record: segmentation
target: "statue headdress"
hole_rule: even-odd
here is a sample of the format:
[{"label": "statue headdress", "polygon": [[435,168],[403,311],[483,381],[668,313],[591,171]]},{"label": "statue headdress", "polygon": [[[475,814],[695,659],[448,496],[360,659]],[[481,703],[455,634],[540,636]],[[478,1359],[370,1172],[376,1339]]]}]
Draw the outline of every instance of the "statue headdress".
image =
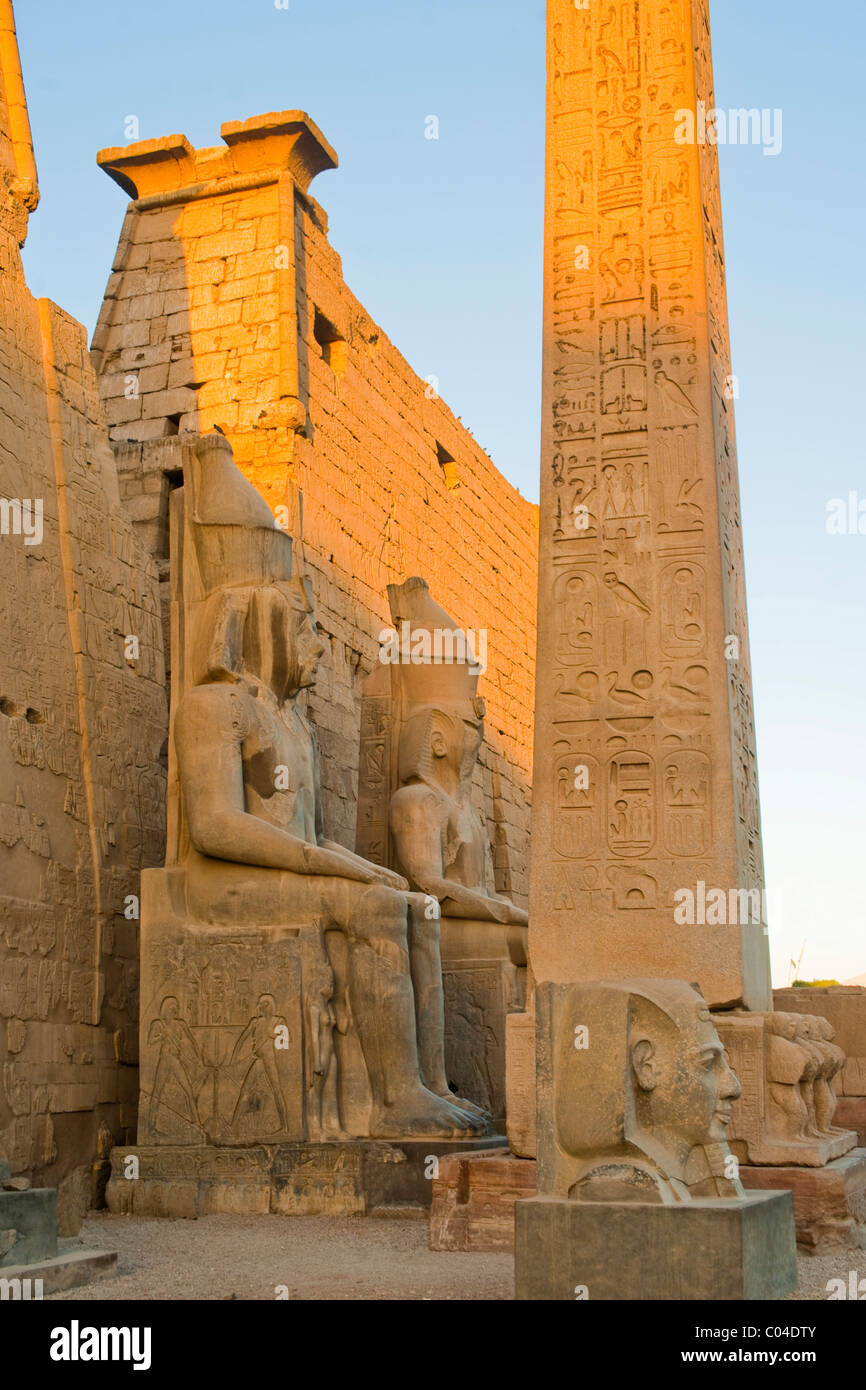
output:
[{"label": "statue headdress", "polygon": [[[538,1017],[540,1102],[556,1117],[552,1132],[539,1136],[540,1177],[546,1192],[575,1195],[588,1174],[607,1174],[624,1165],[652,1166],[653,1135],[643,1129],[639,1112],[639,1091],[632,1067],[632,1046],[642,1035],[654,1040],[693,1036],[696,1022],[711,1020],[709,1009],[696,988],[682,981],[625,979],[613,982],[539,985],[537,1001]],[[692,1151],[695,1163],[691,1171],[703,1181],[723,1164],[729,1152],[726,1144],[716,1144]],[[733,1195],[734,1185],[710,1179],[719,1195]]]},{"label": "statue headdress", "polygon": [[[293,574],[292,538],[278,526],[265,500],[237,468],[228,439],[216,432],[203,436],[191,452],[184,470],[184,505],[187,533],[199,581],[192,668],[189,673],[194,683],[203,680],[237,679],[240,672],[245,628],[252,621],[265,633],[271,624],[270,610],[287,598],[293,607],[308,613],[314,609],[310,581]],[[188,571],[183,581],[188,602],[194,595]],[[184,565],[193,558],[187,552]]]},{"label": "statue headdress", "polygon": [[278,527],[267,503],[236,466],[229,439],[215,432],[202,437],[196,446],[184,476],[189,521],[204,597],[220,589],[247,586],[253,587],[293,582],[292,540],[288,534]]},{"label": "statue headdress", "polygon": [[410,652],[414,641],[428,633],[432,659],[418,664],[403,659],[392,668],[392,681],[401,702],[404,720],[420,707],[434,706],[470,720],[480,720],[484,715],[484,702],[476,695],[480,668],[465,634],[443,608],[433,599],[426,581],[418,576],[407,579],[402,585],[389,585],[387,590],[393,626],[402,643],[404,633],[408,631]]}]

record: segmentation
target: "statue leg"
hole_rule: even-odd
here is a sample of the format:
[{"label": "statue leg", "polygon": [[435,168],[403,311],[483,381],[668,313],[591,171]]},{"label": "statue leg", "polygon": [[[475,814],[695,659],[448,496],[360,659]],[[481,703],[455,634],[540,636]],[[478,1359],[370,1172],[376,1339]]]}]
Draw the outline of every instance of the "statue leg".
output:
[{"label": "statue leg", "polygon": [[448,1099],[453,1104],[485,1121],[492,1130],[491,1115],[480,1106],[454,1094],[449,1087],[445,1062],[445,1021],[443,977],[440,944],[440,918],[428,916],[429,897],[419,894],[408,894],[409,930],[408,934],[411,972],[414,989],[419,1055],[422,1076],[427,1087],[436,1094]]},{"label": "statue leg", "polygon": [[435,1093],[448,1098],[449,1094],[444,1055],[444,1035],[445,1029],[444,998],[440,946],[439,916],[427,917],[428,901],[425,895],[409,894],[408,899],[409,916],[408,928],[409,960],[414,993],[420,1067],[425,1084]]},{"label": "statue leg", "polygon": [[354,900],[344,921],[348,932],[350,956],[350,992],[352,1008],[370,1080],[374,1106],[371,1136],[383,1138],[418,1136],[462,1137],[486,1131],[484,1122],[429,1090],[422,1082],[419,1064],[414,992],[409,965],[406,896],[384,886],[375,885],[349,894]]}]

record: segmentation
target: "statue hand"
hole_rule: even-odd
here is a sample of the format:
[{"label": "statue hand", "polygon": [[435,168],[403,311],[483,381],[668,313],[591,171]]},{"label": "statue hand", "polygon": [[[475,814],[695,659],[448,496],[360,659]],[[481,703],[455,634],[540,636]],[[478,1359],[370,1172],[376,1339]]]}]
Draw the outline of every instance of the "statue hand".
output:
[{"label": "statue hand", "polygon": [[513,925],[528,926],[528,912],[513,904],[509,904],[510,908],[508,920],[509,924]]},{"label": "statue hand", "polygon": [[374,866],[376,873],[376,880],[387,886],[404,892],[409,890],[409,883],[405,878],[395,872],[380,866]]},{"label": "statue hand", "polygon": [[494,896],[491,896],[488,900],[492,917],[495,922],[505,925],[511,922],[512,904],[505,899]]}]

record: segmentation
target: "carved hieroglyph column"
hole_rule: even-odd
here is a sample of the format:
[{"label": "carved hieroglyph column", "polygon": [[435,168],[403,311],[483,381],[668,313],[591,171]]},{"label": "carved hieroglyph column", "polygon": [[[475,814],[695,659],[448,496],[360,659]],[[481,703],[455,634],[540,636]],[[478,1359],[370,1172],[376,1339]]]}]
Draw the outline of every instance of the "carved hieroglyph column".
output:
[{"label": "carved hieroglyph column", "polygon": [[[697,981],[711,1005],[771,1009],[766,927],[748,921],[763,875],[732,399],[716,145],[684,142],[683,111],[714,107],[707,0],[549,0],[546,222],[539,633],[535,749],[530,953],[536,979],[579,980],[641,975]],[[675,920],[691,912],[680,888],[694,894],[696,922]]]}]

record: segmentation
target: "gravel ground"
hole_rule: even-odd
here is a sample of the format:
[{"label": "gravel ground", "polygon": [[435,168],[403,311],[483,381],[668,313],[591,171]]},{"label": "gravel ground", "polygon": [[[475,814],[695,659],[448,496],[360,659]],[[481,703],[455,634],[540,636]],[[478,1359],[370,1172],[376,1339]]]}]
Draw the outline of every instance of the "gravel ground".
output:
[{"label": "gravel ground", "polygon": [[286,1286],[291,1300],[510,1300],[513,1296],[513,1260],[509,1254],[457,1254],[429,1251],[427,1222],[419,1219],[388,1219],[215,1215],[194,1220],[146,1219],[92,1213],[75,1244],[118,1251],[118,1276],[53,1297],[57,1299],[117,1300],[136,1299],[175,1300],[274,1300],[277,1286]]},{"label": "gravel ground", "polygon": [[[118,1251],[118,1276],[53,1297],[56,1301],[189,1300],[273,1300],[278,1286],[286,1286],[289,1299],[338,1301],[343,1300],[421,1301],[426,1300],[492,1301],[513,1299],[513,1264],[511,1254],[457,1254],[429,1251],[427,1225],[423,1220],[260,1216],[211,1216],[196,1220],[152,1220],[93,1213],[72,1245]],[[844,1278],[847,1289],[850,1270],[866,1279],[866,1250],[845,1249],[826,1256],[800,1256],[800,1288],[792,1300],[826,1300],[829,1279]]]}]

